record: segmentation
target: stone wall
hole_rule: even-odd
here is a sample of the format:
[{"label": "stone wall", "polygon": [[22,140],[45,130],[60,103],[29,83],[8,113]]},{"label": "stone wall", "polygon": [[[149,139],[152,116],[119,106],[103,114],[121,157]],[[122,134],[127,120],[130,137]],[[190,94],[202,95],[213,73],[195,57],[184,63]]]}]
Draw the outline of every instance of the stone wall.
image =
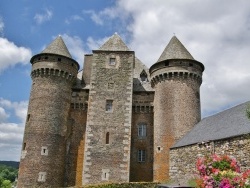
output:
[{"label": "stone wall", "polygon": [[200,83],[199,83],[191,78],[182,78],[174,77],[174,78],[160,82],[155,86],[154,113],[154,181],[166,181],[168,178],[169,162],[169,149],[173,144],[190,130],[192,129],[193,125],[199,122],[200,118],[200,108],[199,89]]},{"label": "stone wall", "polygon": [[[138,92],[133,94],[133,109],[132,120],[131,143],[131,152],[130,175],[130,182],[138,182],[145,181],[143,182],[149,181],[147,182],[153,181],[153,106],[154,92]],[[138,150],[146,150],[146,159],[142,162],[138,161]],[[138,133],[139,126],[142,124],[146,126],[146,135],[141,137]]]},{"label": "stone wall", "polygon": [[128,51],[119,51],[115,52],[109,51],[94,51],[91,72],[91,87],[89,95],[89,105],[87,119],[84,160],[83,184],[91,184],[103,182],[128,182],[129,180],[131,129],[132,107],[133,72],[134,58],[134,52]]},{"label": "stone wall", "polygon": [[81,186],[82,184],[83,161],[84,151],[84,144],[85,138],[86,124],[88,104],[88,97],[89,91],[87,90],[75,90],[73,89],[71,97],[71,106],[69,120],[69,125],[68,123],[69,128],[67,140],[66,156],[66,160],[65,164],[66,168],[65,177],[65,186]]},{"label": "stone wall", "polygon": [[228,155],[236,159],[239,163],[242,170],[250,169],[250,155],[249,157],[250,149],[250,134],[242,136],[215,141],[203,143],[199,143],[194,145],[186,146],[178,148],[172,148],[170,151],[170,170],[169,174],[171,180],[175,181],[181,184],[186,184],[188,180],[193,178],[197,172],[195,168],[196,162],[198,157],[202,157],[202,156],[214,154],[223,155]]}]

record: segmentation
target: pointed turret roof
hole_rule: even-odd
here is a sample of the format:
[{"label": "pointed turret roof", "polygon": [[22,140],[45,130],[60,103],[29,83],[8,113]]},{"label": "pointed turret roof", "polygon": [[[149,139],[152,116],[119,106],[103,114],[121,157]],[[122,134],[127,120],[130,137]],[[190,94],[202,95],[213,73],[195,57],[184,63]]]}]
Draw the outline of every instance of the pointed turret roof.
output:
[{"label": "pointed turret roof", "polygon": [[194,59],[190,53],[187,50],[184,46],[178,39],[176,36],[173,36],[169,43],[164,50],[157,62],[160,62],[165,60],[174,59],[189,59],[194,60]]},{"label": "pointed turret roof", "polygon": [[56,54],[68,57],[68,58],[72,58],[72,57],[67,48],[61,36],[59,36],[46,47],[41,53],[41,54],[46,53],[52,54]]},{"label": "pointed turret roof", "polygon": [[110,51],[130,51],[129,49],[118,34],[116,33],[110,37],[99,49],[99,50]]}]

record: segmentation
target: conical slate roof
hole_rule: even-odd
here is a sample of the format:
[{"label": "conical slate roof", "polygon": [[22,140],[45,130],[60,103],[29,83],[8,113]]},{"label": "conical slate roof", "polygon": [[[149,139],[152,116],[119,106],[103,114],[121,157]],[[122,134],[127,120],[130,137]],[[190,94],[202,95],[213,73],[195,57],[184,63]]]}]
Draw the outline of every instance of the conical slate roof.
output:
[{"label": "conical slate roof", "polygon": [[71,54],[69,52],[61,36],[58,36],[55,40],[42,51],[41,54],[46,53],[52,54],[56,54],[64,56],[71,58],[72,58]]},{"label": "conical slate roof", "polygon": [[190,53],[187,50],[184,46],[178,39],[176,36],[173,36],[169,43],[164,50],[157,62],[160,62],[165,60],[174,59],[189,59],[194,60],[194,59]]},{"label": "conical slate roof", "polygon": [[129,49],[118,34],[116,33],[110,37],[99,49],[99,50],[110,51],[130,51]]}]

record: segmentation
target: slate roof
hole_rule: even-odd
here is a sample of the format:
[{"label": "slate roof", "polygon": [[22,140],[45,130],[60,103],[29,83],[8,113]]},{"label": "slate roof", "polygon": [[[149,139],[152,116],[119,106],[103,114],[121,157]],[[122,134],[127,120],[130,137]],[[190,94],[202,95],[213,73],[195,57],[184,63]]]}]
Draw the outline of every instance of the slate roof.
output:
[{"label": "slate roof", "polygon": [[110,51],[130,51],[129,49],[118,34],[116,33],[110,37],[99,49],[99,50]]},{"label": "slate roof", "polygon": [[212,116],[204,118],[204,119],[197,124],[194,128],[175,144],[172,148],[174,148],[193,144],[210,141],[224,139],[224,138],[228,138],[250,133],[250,119],[247,118],[246,111],[248,109],[250,109],[250,101],[244,103],[229,109],[221,112]]},{"label": "slate roof", "polygon": [[41,54],[46,53],[52,54],[56,54],[68,57],[68,58],[72,58],[72,57],[67,48],[61,36],[59,36],[46,47],[41,53]]},{"label": "slate roof", "polygon": [[[133,76],[133,91],[154,91],[152,87],[151,88],[150,77],[149,71],[146,65],[144,65],[136,56],[135,59],[135,64]],[[140,74],[144,71],[145,71],[147,75],[148,80],[145,82],[141,81],[140,76]]]},{"label": "slate roof", "polygon": [[194,60],[194,58],[192,56],[184,46],[178,39],[176,36],[173,36],[168,44],[161,55],[157,62],[160,62],[165,60],[174,59],[189,59]]}]

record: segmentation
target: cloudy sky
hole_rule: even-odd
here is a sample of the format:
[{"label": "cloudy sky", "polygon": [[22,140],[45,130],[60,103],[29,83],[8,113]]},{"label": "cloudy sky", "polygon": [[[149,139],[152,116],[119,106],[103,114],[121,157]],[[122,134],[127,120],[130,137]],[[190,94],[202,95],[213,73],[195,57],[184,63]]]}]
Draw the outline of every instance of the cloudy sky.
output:
[{"label": "cloudy sky", "polygon": [[110,36],[116,32],[121,36],[131,50],[135,51],[137,57],[149,67],[157,60],[173,35],[177,37],[185,46],[195,59],[205,64],[205,71],[203,75],[203,83],[201,87],[201,96],[202,116],[205,117],[250,99],[250,1],[246,0],[160,0],[87,0],[78,1],[74,0],[68,1],[52,0],[35,1],[29,0],[0,0],[0,7],[0,160],[15,160],[19,162],[22,139],[31,83],[30,73],[31,67],[29,61],[32,56],[40,52],[58,35],[62,36],[72,55],[82,66],[84,54],[91,53],[91,49],[96,49]]}]

